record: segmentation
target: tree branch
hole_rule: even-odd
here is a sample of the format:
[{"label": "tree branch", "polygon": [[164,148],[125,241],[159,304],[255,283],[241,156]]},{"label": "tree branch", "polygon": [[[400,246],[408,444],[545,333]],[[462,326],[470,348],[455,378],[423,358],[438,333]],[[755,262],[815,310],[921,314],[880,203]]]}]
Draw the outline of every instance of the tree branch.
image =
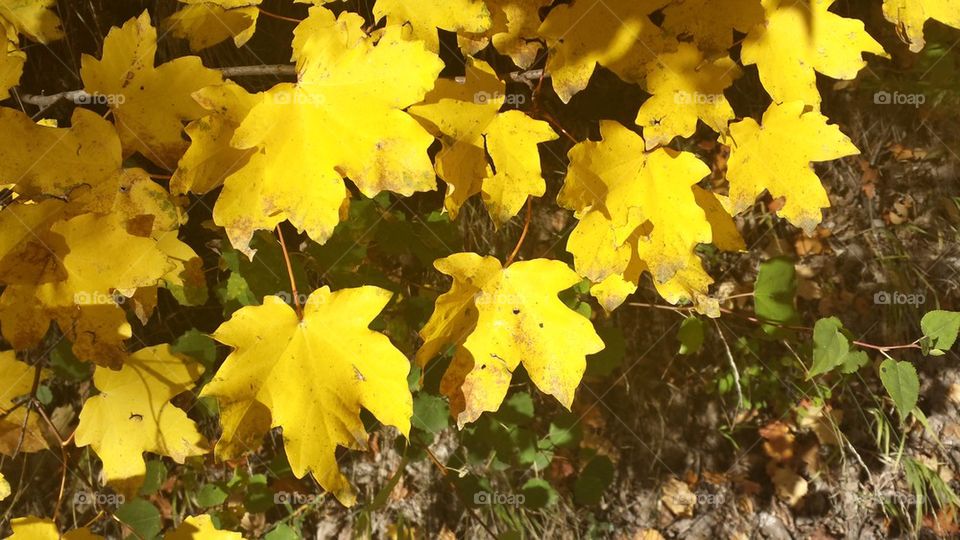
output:
[{"label": "tree branch", "polygon": [[[283,64],[281,65],[261,65],[218,68],[224,77],[269,76],[296,76],[295,66]],[[94,96],[81,89],[48,95],[42,95],[20,94],[18,97],[21,102],[41,107],[48,107],[62,100],[70,101],[77,104],[82,104],[92,102]]]},{"label": "tree branch", "polygon": [[[279,65],[260,65],[217,68],[225,78],[236,77],[263,76],[296,77],[296,66],[285,64]],[[20,102],[45,108],[53,105],[62,100],[70,101],[76,104],[84,104],[92,102],[94,97],[83,89],[61,92],[56,94],[46,95],[21,94],[17,96]],[[527,82],[537,80],[545,76],[542,69],[512,72],[507,75],[513,82]],[[457,77],[456,80],[461,83],[465,82],[465,77]]]}]

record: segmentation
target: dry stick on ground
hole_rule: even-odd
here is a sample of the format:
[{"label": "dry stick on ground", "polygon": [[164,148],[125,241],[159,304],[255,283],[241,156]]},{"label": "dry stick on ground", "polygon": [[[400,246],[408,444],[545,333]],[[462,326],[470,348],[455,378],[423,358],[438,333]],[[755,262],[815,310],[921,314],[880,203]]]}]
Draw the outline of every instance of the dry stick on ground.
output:
[{"label": "dry stick on ground", "polygon": [[291,286],[291,294],[298,317],[301,321],[303,318],[303,313],[300,302],[297,288],[290,258],[281,229],[281,227],[278,223],[276,230],[284,258]]},{"label": "dry stick on ground", "polygon": [[516,245],[504,264],[505,267],[510,265],[514,260],[518,254],[524,242],[527,235],[532,218],[532,198],[528,196],[526,203],[526,213],[524,225],[520,236]]}]

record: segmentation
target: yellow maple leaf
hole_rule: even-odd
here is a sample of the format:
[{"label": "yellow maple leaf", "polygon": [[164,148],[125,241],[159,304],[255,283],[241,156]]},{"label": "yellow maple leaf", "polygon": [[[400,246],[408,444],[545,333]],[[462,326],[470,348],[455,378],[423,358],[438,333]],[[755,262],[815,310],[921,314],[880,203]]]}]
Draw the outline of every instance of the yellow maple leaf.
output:
[{"label": "yellow maple leaf", "polygon": [[17,85],[20,79],[26,59],[26,54],[19,49],[19,40],[15,29],[0,17],[0,101],[9,98],[9,89]]},{"label": "yellow maple leaf", "polygon": [[690,36],[697,47],[711,56],[717,54],[725,54],[733,45],[734,30],[745,34],[756,24],[760,23],[764,17],[764,11],[760,0],[728,0],[721,2],[713,0],[675,0],[666,5],[663,11],[663,28],[677,36]]},{"label": "yellow maple leaf", "polygon": [[31,516],[11,519],[10,524],[13,534],[4,540],[105,540],[102,536],[94,534],[87,528],[82,528],[60,533],[56,524],[52,520]]},{"label": "yellow maple leaf", "polygon": [[180,162],[170,181],[170,191],[175,194],[191,192],[202,195],[220,186],[226,178],[241,168],[255,149],[235,149],[230,144],[236,129],[254,106],[259,102],[260,94],[251,94],[235,83],[229,81],[221,85],[207,87],[194,93],[193,97],[209,114],[190,123],[185,129],[192,142]]},{"label": "yellow maple leaf", "polygon": [[174,36],[189,40],[190,48],[195,51],[204,49],[231,38],[237,47],[243,46],[254,34],[260,12],[256,6],[259,2],[250,1],[245,5],[228,8],[223,6],[224,2],[210,1],[180,0],[187,4],[167,19],[164,23]]},{"label": "yellow maple leaf", "polygon": [[[371,197],[386,189],[404,196],[436,189],[436,176],[426,151],[434,138],[402,109],[422,100],[432,86],[443,64],[436,55],[425,50],[422,43],[403,40],[401,26],[387,26],[378,42],[363,32],[363,18],[347,11],[336,18],[327,8],[311,7],[309,16],[295,28],[294,51],[299,81],[295,84],[280,84],[267,91],[235,131],[230,145],[240,150],[256,148],[249,161],[227,179],[214,209],[215,223],[225,227],[233,246],[252,257],[249,242],[255,229],[271,229],[286,219],[317,242],[325,243],[340,220],[340,208],[348,195],[342,178],[349,177],[364,195]],[[396,65],[406,66],[397,72]]]},{"label": "yellow maple leaf", "polygon": [[220,530],[214,526],[211,516],[207,514],[188,517],[174,530],[164,535],[164,540],[242,540],[242,536],[240,533]]},{"label": "yellow maple leaf", "polygon": [[473,34],[464,31],[458,32],[458,42],[461,49],[466,55],[474,55],[492,42],[495,49],[502,54],[509,56],[516,65],[522,69],[528,69],[538,61],[538,54],[544,45],[536,39],[538,29],[542,22],[539,16],[539,11],[552,3],[552,0],[486,0],[486,5],[491,15],[492,20],[489,30],[480,34]]},{"label": "yellow maple leaf", "polygon": [[816,86],[816,71],[834,79],[853,80],[866,64],[862,53],[869,53],[883,57],[889,57],[883,48],[865,31],[863,21],[845,18],[828,11],[835,0],[811,0],[803,2],[782,2],[778,0],[763,0],[766,16],[765,20],[753,27],[742,45],[741,61],[745,65],[757,65],[761,82],[776,103],[799,100],[809,105],[819,106],[820,96]]},{"label": "yellow maple leaf", "polygon": [[690,137],[695,133],[698,118],[715,131],[722,133],[726,131],[728,121],[735,119],[735,114],[723,93],[739,74],[739,68],[728,56],[709,61],[704,59],[702,53],[693,45],[682,42],[676,52],[663,54],[649,64],[646,85],[648,91],[654,94],[641,105],[636,118],[636,124],[642,127],[647,149],[667,144],[676,136]]},{"label": "yellow maple leaf", "polygon": [[[571,193],[581,190],[594,199],[592,206],[601,206],[614,226],[614,241],[620,246],[643,222],[649,222],[653,229],[639,241],[640,256],[648,263],[656,279],[663,283],[684,267],[696,244],[712,242],[712,230],[702,208],[697,205],[691,187],[710,174],[709,168],[691,153],[660,148],[648,153],[642,152],[645,144],[641,137],[615,121],[601,121],[601,142],[585,141],[571,149],[568,175],[559,200],[564,207],[571,204]],[[587,205],[573,203],[572,209],[582,211]]]},{"label": "yellow maple leaf", "polygon": [[460,253],[435,261],[435,268],[455,279],[451,290],[438,298],[434,312],[421,334],[425,344],[418,356],[419,362],[426,362],[434,352],[453,345],[459,348],[445,377],[444,388],[451,401],[459,426],[475,421],[485,411],[497,411],[505,396],[514,372],[521,363],[536,386],[542,391],[553,396],[569,410],[586,366],[586,356],[602,350],[604,345],[588,319],[564,305],[556,294],[580,282],[580,277],[562,262],[540,259],[515,263],[504,269],[496,259],[471,253]]},{"label": "yellow maple leaf", "polygon": [[133,496],[144,480],[146,469],[143,453],[149,452],[169,457],[178,463],[183,463],[185,458],[205,454],[206,441],[184,411],[170,402],[174,397],[193,388],[195,380],[203,373],[203,367],[194,361],[172,354],[167,344],[142,349],[131,354],[119,371],[97,367],[92,381],[101,394],[88,398],[81,411],[75,437],[77,447],[91,446],[103,463],[103,471],[108,483],[126,496]]},{"label": "yellow maple leaf", "polygon": [[202,117],[206,112],[190,97],[193,92],[203,87],[221,83],[222,77],[218,71],[205,68],[198,56],[178,58],[158,67],[153,66],[157,45],[157,34],[148,12],[144,11],[138,18],[130,19],[120,28],[113,28],[105,39],[101,59],[84,54],[81,60],[81,74],[87,93],[104,96],[112,111],[126,157],[136,151],[162,168],[172,170],[188,146],[182,136],[182,123]]},{"label": "yellow maple leaf", "polygon": [[0,108],[0,123],[4,128],[0,133],[0,178],[14,183],[14,191],[25,197],[49,196],[63,198],[80,185],[97,186],[108,180],[121,166],[120,144],[113,126],[94,112],[79,108],[74,110],[70,128],[49,127],[37,124],[21,111],[9,108]]},{"label": "yellow maple leaf", "polygon": [[413,3],[403,0],[377,0],[373,8],[374,17],[379,20],[386,17],[388,25],[406,26],[412,39],[423,41],[429,51],[438,52],[440,43],[437,28],[453,32],[478,33],[485,32],[491,26],[491,14],[482,0],[423,0]]},{"label": "yellow maple leaf", "polygon": [[547,122],[535,120],[516,110],[499,112],[506,99],[506,86],[485,62],[470,59],[467,64],[465,85],[449,80],[441,80],[425,99],[425,103],[411,108],[409,113],[421,119],[441,139],[443,146],[436,158],[437,174],[449,184],[444,206],[454,219],[465,200],[480,192],[495,225],[500,226],[517,214],[529,196],[541,197],[546,188],[542,175],[537,144],[558,138]]},{"label": "yellow maple leaf", "polygon": [[[135,295],[138,289],[165,285],[183,304],[202,303],[206,286],[199,258],[191,248],[176,238],[183,220],[180,210],[170,199],[169,194],[138,168],[115,173],[102,192],[81,189],[70,192],[77,197],[67,202],[48,199],[35,204],[17,202],[0,210],[0,220],[5,232],[0,243],[0,280],[8,285],[0,297],[0,329],[7,340],[18,350],[36,346],[44,336],[51,320],[56,320],[79,358],[118,368],[125,356],[123,341],[131,336],[131,329],[118,302]],[[107,257],[103,253],[122,254]]]},{"label": "yellow maple leaf", "polygon": [[567,251],[573,254],[576,271],[594,284],[590,291],[608,312],[617,308],[636,290],[643,272],[650,272],[659,293],[670,303],[692,302],[698,311],[713,316],[718,314],[718,302],[708,296],[708,287],[713,283],[694,250],[697,244],[714,242],[720,249],[743,250],[743,241],[730,214],[728,201],[697,186],[697,182],[709,173],[709,169],[693,155],[660,148],[645,154],[643,139],[614,121],[602,121],[601,127],[602,140],[581,142],[569,151],[570,166],[557,202],[574,211],[580,221],[568,237]]},{"label": "yellow maple leaf", "polygon": [[551,76],[554,89],[564,103],[568,103],[572,97],[586,87],[597,64],[610,70],[626,82],[640,82],[643,77],[643,67],[658,55],[673,49],[677,44],[653,24],[648,15],[659,7],[657,0],[575,0],[571,3],[558,5],[551,10],[539,29],[539,35],[544,38],[550,51],[546,64],[546,70]]},{"label": "yellow maple leaf", "polygon": [[[172,269],[165,255],[157,246],[157,242],[150,237],[130,234],[126,223],[119,214],[84,214],[65,221],[60,221],[51,226],[50,231],[63,239],[64,252],[54,248],[53,253],[66,276],[65,280],[42,284],[38,296],[49,306],[70,306],[75,304],[108,303],[113,290],[127,291],[140,287],[156,285],[165,274]],[[104,253],[123,254],[122,260],[112,257],[105,257]]]},{"label": "yellow maple leaf", "polygon": [[378,287],[367,286],[333,292],[327,287],[314,291],[304,305],[302,321],[290,306],[277,296],[267,296],[261,306],[249,306],[239,310],[213,334],[216,340],[234,348],[211,382],[203,390],[202,395],[216,397],[220,404],[223,434],[215,449],[219,457],[229,457],[259,445],[259,440],[270,427],[281,427],[288,460],[295,475],[301,478],[310,471],[321,486],[349,507],[356,499],[348,480],[339,471],[335,456],[337,446],[365,450],[367,435],[359,415],[361,407],[369,411],[383,424],[394,426],[405,436],[409,433],[413,402],[406,381],[409,370],[409,361],[384,335],[369,329],[369,325],[390,300],[391,293]]},{"label": "yellow maple leaf", "polygon": [[746,249],[746,245],[732,217],[732,204],[728,197],[706,190],[698,186],[693,186],[693,192],[696,202],[703,210],[711,226],[713,239],[712,243],[718,248],[725,251],[742,251]]},{"label": "yellow maple leaf", "polygon": [[933,19],[955,28],[960,28],[960,3],[956,0],[884,0],[882,9],[884,15],[887,20],[897,25],[898,35],[909,45],[909,49],[913,52],[920,52],[925,45],[923,28],[927,20]]},{"label": "yellow maple leaf", "polygon": [[56,13],[57,0],[0,0],[0,19],[15,28],[18,33],[25,35],[33,41],[45,44],[63,38],[63,33],[60,20]]},{"label": "yellow maple leaf", "polygon": [[836,125],[828,124],[826,117],[816,111],[805,111],[804,102],[796,101],[780,105],[772,103],[763,115],[762,126],[750,117],[730,125],[729,143],[731,150],[727,172],[733,213],[739,213],[750,206],[765,189],[775,198],[785,197],[785,205],[776,213],[811,235],[822,219],[822,209],[830,206],[826,191],[810,164],[860,154],[858,150]]},{"label": "yellow maple leaf", "polygon": [[[28,406],[24,404],[17,405],[17,400],[29,398],[37,372],[36,368],[16,359],[16,354],[12,351],[0,351],[0,378],[3,382],[0,392],[0,413],[3,417],[0,421],[0,453],[12,457],[19,447],[19,452],[35,452],[48,448],[41,431],[36,413],[31,414],[27,419]],[[46,369],[39,372],[41,382],[51,376]]]},{"label": "yellow maple leaf", "polygon": [[0,473],[0,501],[7,499],[12,493],[11,486],[2,473]]}]

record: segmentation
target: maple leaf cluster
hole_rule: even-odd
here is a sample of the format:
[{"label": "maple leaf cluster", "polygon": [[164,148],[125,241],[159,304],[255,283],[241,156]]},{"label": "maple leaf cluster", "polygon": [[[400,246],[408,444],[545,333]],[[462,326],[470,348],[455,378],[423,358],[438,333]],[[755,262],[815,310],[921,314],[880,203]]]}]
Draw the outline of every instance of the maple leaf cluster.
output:
[{"label": "maple leaf cluster", "polygon": [[[453,357],[440,385],[461,427],[500,407],[515,372],[521,364],[539,389],[570,408],[588,356],[604,348],[590,320],[567,307],[557,295],[585,278],[605,311],[620,306],[648,273],[661,297],[717,317],[719,304],[708,294],[712,280],[695,250],[702,243],[733,252],[745,249],[733,217],[751,207],[764,192],[785,200],[777,215],[808,232],[815,230],[830,199],[811,165],[859,153],[853,143],[821,113],[816,74],[851,81],[867,63],[863,55],[887,56],[860,21],[831,12],[832,0],[786,2],[775,0],[578,0],[556,3],[546,0],[376,0],[371,21],[316,0],[291,36],[296,79],[253,93],[190,55],[156,66],[157,31],[147,12],[110,30],[99,57],[84,54],[80,73],[86,93],[111,97],[107,119],[78,106],[66,128],[35,120],[14,108],[0,107],[0,185],[12,193],[0,212],[0,334],[17,352],[35,349],[55,322],[79,359],[95,363],[94,394],[83,405],[74,441],[97,452],[107,482],[122,493],[134,493],[143,481],[145,451],[182,460],[209,452],[211,445],[172,398],[195,387],[204,368],[165,345],[131,347],[130,315],[148,321],[163,287],[183,306],[207,302],[201,258],[178,234],[190,215],[183,196],[214,194],[213,219],[235,249],[253,258],[253,235],[286,222],[321,245],[331,238],[356,192],[367,198],[386,192],[402,197],[437,189],[437,177],[445,184],[444,210],[454,219],[468,199],[478,194],[497,228],[547,191],[539,154],[542,145],[561,137],[555,121],[507,106],[507,76],[474,55],[491,47],[522,71],[539,65],[561,103],[571,103],[600,66],[646,92],[632,126],[599,118],[599,140],[575,141],[557,202],[579,220],[566,245],[575,266],[544,258],[505,264],[491,256],[463,252],[435,261],[435,269],[453,279],[450,290],[438,297],[415,360],[422,366],[451,350]],[[224,460],[258,449],[266,431],[282,427],[285,451],[296,476],[309,474],[346,505],[356,498],[335,460],[336,447],[366,448],[361,408],[407,435],[412,413],[408,360],[385,335],[368,328],[390,300],[390,293],[372,285],[333,291],[326,286],[311,293],[301,314],[275,295],[236,312],[212,336],[233,350],[200,393],[219,401],[222,432],[213,452]],[[181,9],[162,24],[198,50],[229,40],[241,47],[256,32],[260,0],[181,0]],[[51,0],[0,0],[0,22],[7,44],[0,52],[0,99],[9,96],[27,61],[20,39],[44,43],[63,37]],[[915,52],[923,47],[923,23],[930,17],[960,28],[960,10],[954,1],[884,0],[883,12]],[[731,150],[724,183],[705,185],[711,170],[696,154],[671,143],[694,135],[699,122]],[[753,64],[772,102],[760,120],[739,117],[724,93]],[[0,419],[0,453],[33,452],[46,447],[35,420],[19,408]],[[29,392],[32,367],[6,350],[0,354],[4,385],[0,411],[15,409],[14,398]],[[440,30],[456,33],[465,79],[441,78]],[[13,523],[16,537],[53,537],[53,522],[26,517]],[[167,182],[124,164],[134,154],[173,174]]]}]

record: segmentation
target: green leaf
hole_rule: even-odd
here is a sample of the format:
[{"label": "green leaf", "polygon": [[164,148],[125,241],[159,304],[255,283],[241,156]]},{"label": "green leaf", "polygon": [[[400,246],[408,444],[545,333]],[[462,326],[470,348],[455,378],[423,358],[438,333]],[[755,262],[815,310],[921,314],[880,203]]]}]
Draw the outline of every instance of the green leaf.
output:
[{"label": "green leaf", "polygon": [[950,349],[955,343],[960,331],[960,312],[954,312],[941,310],[937,310],[926,313],[921,320],[921,327],[927,347],[932,350],[945,351]]},{"label": "green leaf", "polygon": [[197,503],[202,507],[207,508],[222,505],[228,497],[228,493],[222,488],[215,484],[204,484],[196,495]]},{"label": "green leaf", "polygon": [[72,350],[72,346],[68,340],[62,339],[57,344],[51,351],[49,356],[50,360],[50,365],[57,377],[63,379],[73,382],[77,382],[88,379],[92,376],[93,366],[90,362],[83,362],[77,359]]},{"label": "green leaf", "polygon": [[893,400],[900,415],[901,419],[905,419],[909,413],[913,410],[917,403],[919,395],[919,381],[915,368],[909,362],[886,359],[880,366],[880,378],[883,385]]},{"label": "green leaf", "polygon": [[[798,314],[795,307],[796,287],[797,289],[796,273],[793,261],[787,257],[776,257],[764,262],[760,266],[754,292],[755,311],[758,317],[769,322],[780,324],[792,324],[798,320]],[[769,326],[764,328],[769,332],[775,331],[777,327]]]},{"label": "green leaf", "polygon": [[579,443],[582,432],[577,416],[568,412],[564,412],[553,419],[550,424],[548,434],[544,441],[548,447],[572,447]]},{"label": "green leaf", "polygon": [[601,377],[605,377],[609,375],[622,364],[626,351],[626,343],[621,329],[615,326],[601,327],[596,329],[598,334],[601,338],[605,345],[604,349],[597,353],[587,356],[587,362],[586,373],[593,376]]},{"label": "green leaf", "polygon": [[520,425],[524,425],[528,423],[533,419],[534,413],[534,406],[532,396],[527,392],[518,392],[503,402],[499,410],[496,414],[497,419],[505,424]]},{"label": "green leaf", "polygon": [[285,524],[281,523],[268,532],[264,537],[264,540],[299,540],[301,538],[295,529]]},{"label": "green leaf", "polygon": [[590,461],[577,478],[574,488],[574,498],[577,503],[583,505],[595,505],[599,503],[605,490],[612,483],[614,470],[612,462],[606,456],[597,456]]},{"label": "green leaf", "polygon": [[119,520],[135,532],[138,537],[144,540],[152,540],[158,536],[162,529],[162,525],[161,516],[159,510],[150,503],[142,499],[134,499],[127,502],[118,508],[114,514]]},{"label": "green leaf", "polygon": [[146,470],[145,479],[139,491],[140,496],[147,496],[158,492],[167,478],[167,471],[166,467],[162,461],[158,459],[154,459],[146,462]]},{"label": "green leaf", "polygon": [[702,346],[704,339],[704,323],[699,317],[688,317],[682,322],[677,334],[677,337],[681,344],[678,352],[682,355],[688,355],[697,353]]},{"label": "green leaf", "polygon": [[534,509],[540,509],[555,504],[558,498],[557,492],[545,479],[534,478],[529,480],[522,486],[521,491],[524,498],[524,506]]},{"label": "green leaf", "polygon": [[213,367],[216,362],[216,345],[213,339],[207,335],[195,329],[191,329],[179,337],[171,346],[171,352],[178,354],[183,354],[191,357],[195,359],[205,366],[208,370]]},{"label": "green leaf", "polygon": [[413,416],[411,419],[412,426],[416,428],[435,435],[448,427],[450,414],[448,404],[443,398],[422,392],[414,396],[413,407]]},{"label": "green leaf", "polygon": [[840,368],[843,373],[852,373],[867,363],[870,358],[862,351],[851,351],[849,339],[845,333],[841,321],[835,317],[829,317],[817,321],[814,328],[813,339],[814,343],[813,364],[807,377],[808,380],[814,377]]},{"label": "green leaf", "polygon": [[52,391],[49,386],[42,384],[37,387],[36,396],[38,400],[42,405],[46,406],[53,402],[53,395]]}]

